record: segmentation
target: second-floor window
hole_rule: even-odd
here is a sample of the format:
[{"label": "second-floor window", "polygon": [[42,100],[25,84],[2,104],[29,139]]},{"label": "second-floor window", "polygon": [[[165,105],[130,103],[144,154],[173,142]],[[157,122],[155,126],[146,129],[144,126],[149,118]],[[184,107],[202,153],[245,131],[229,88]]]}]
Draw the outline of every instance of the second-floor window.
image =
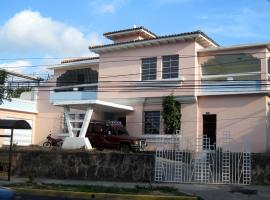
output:
[{"label": "second-floor window", "polygon": [[166,56],[162,56],[162,79],[165,79],[178,78],[179,74],[179,56],[177,55],[170,55]]},{"label": "second-floor window", "polygon": [[157,76],[157,57],[153,57],[149,58],[146,58],[142,59],[141,74],[141,80],[156,80]]}]

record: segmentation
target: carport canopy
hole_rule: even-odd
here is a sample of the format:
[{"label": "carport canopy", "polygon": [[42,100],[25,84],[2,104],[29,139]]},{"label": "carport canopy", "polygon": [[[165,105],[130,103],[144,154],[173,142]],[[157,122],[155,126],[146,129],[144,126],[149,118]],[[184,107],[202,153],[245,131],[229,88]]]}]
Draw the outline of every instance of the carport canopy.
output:
[{"label": "carport canopy", "polygon": [[0,120],[0,129],[32,129],[28,122],[24,120]]}]

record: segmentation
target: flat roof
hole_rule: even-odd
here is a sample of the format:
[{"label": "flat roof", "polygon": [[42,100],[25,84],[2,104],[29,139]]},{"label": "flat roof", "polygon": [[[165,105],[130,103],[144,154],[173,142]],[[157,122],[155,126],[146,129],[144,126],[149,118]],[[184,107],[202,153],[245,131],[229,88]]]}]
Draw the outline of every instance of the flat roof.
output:
[{"label": "flat roof", "polygon": [[21,73],[13,71],[8,70],[6,69],[0,68],[0,70],[6,71],[7,73],[7,74],[22,78],[23,78],[36,81],[42,81],[43,79],[39,77],[32,75],[28,75]]},{"label": "flat roof", "polygon": [[190,39],[196,41],[200,44],[205,47],[218,47],[219,45],[212,39],[203,32],[198,30],[199,31],[190,32],[175,34],[171,35],[159,36],[155,38],[145,39],[133,41],[122,42],[104,45],[90,46],[89,45],[89,49],[96,53],[112,51],[129,48],[133,48],[152,45],[156,45],[172,43],[179,41],[186,41]]},{"label": "flat roof", "polygon": [[99,100],[80,100],[76,101],[61,101],[53,103],[53,105],[57,106],[70,105],[91,105],[96,106],[100,108],[109,108],[118,110],[123,111],[134,111],[134,109],[133,107],[124,105],[111,102]]}]

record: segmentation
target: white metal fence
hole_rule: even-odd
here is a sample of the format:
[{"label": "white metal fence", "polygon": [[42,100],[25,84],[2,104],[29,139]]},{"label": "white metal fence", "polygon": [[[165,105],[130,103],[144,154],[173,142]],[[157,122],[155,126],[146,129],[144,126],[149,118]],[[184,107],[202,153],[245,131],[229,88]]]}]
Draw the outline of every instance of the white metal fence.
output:
[{"label": "white metal fence", "polygon": [[169,139],[161,139],[156,143],[155,174],[155,181],[158,182],[192,183],[219,184],[244,184],[246,185],[251,183],[251,153],[244,149],[240,152],[231,152],[229,146],[230,138],[227,132],[223,138],[223,144],[222,148],[216,148],[214,143],[212,146],[209,138],[198,138],[195,140],[186,139],[179,135],[174,135]]}]

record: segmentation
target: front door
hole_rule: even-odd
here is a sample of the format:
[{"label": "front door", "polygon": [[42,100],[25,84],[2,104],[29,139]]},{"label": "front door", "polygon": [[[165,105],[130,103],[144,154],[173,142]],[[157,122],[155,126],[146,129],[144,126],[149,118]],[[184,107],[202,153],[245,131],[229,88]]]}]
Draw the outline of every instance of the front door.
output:
[{"label": "front door", "polygon": [[216,123],[217,119],[216,114],[207,114],[203,115],[203,136],[209,138],[210,140],[209,144],[206,139],[205,141],[204,139],[203,147],[209,149],[207,146],[211,145],[211,149],[215,148],[216,142]]}]

